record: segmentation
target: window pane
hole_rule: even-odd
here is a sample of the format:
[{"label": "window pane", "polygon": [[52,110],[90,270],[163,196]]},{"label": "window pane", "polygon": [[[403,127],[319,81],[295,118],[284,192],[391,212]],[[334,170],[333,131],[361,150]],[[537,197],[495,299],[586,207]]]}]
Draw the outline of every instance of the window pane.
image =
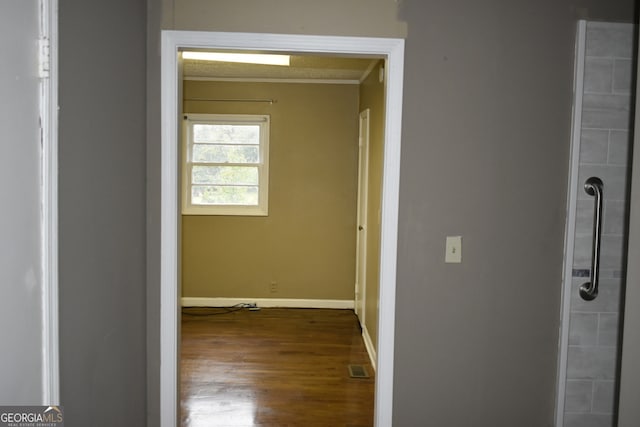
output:
[{"label": "window pane", "polygon": [[192,186],[192,205],[244,205],[249,206],[254,205],[258,205],[258,186]]},{"label": "window pane", "polygon": [[259,157],[259,150],[258,146],[219,145],[201,144],[194,144],[193,148],[192,159],[193,162],[230,163],[258,163]]},{"label": "window pane", "polygon": [[231,144],[251,144],[258,145],[260,141],[260,126],[252,124],[224,124],[193,124],[193,142],[198,143]]},{"label": "window pane", "polygon": [[207,166],[195,165],[192,169],[192,184],[219,184],[242,185],[258,185],[258,167],[252,166]]}]

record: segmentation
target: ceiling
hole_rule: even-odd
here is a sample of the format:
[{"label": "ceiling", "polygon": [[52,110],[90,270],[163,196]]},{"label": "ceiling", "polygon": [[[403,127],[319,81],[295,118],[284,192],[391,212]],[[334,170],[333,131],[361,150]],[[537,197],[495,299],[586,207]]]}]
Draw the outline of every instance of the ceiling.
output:
[{"label": "ceiling", "polygon": [[290,66],[261,65],[211,61],[191,60],[183,59],[183,71],[185,79],[195,78],[200,79],[232,79],[256,81],[291,80],[331,81],[360,82],[379,59],[375,58],[322,56],[312,55],[291,55]]}]

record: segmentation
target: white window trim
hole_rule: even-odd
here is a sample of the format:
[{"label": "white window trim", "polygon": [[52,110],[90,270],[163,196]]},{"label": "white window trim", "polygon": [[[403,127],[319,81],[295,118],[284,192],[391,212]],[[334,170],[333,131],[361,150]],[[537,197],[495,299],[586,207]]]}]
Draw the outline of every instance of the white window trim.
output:
[{"label": "white window trim", "polygon": [[[185,114],[183,123],[182,166],[182,213],[186,215],[218,215],[241,216],[268,216],[269,171],[269,149],[270,115],[234,114]],[[260,136],[258,174],[258,205],[195,205],[191,203],[191,172],[193,164],[190,160],[191,141],[189,121],[196,122],[250,123],[260,125]]]}]

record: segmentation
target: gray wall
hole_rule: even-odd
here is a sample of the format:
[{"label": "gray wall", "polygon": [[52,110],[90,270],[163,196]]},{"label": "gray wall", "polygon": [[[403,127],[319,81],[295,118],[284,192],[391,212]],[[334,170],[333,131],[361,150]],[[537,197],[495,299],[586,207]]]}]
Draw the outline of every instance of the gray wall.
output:
[{"label": "gray wall", "polygon": [[146,5],[144,1],[118,0],[106,2],[95,0],[65,0],[60,2],[59,18],[60,34],[60,230],[60,321],[61,403],[65,408],[65,424],[71,426],[142,426],[146,424],[145,273],[145,134],[146,109],[145,70]]},{"label": "gray wall", "polygon": [[242,28],[251,32],[266,33],[273,32],[287,34],[375,35],[382,36],[406,36],[406,24],[396,17],[398,4],[402,0],[350,0],[346,2],[342,0],[303,1],[297,0],[246,0],[242,3],[235,0],[158,0],[164,4],[164,14],[162,19],[163,29],[178,29],[224,31],[232,32]]},{"label": "gray wall", "polygon": [[[402,15],[408,21],[403,132],[394,401],[394,425],[549,427],[553,422],[568,157],[575,30],[577,17],[632,20],[633,2],[519,1],[474,2],[420,1],[404,1]],[[463,235],[463,264],[443,264],[445,235]]]},{"label": "gray wall", "polygon": [[[553,414],[557,341],[575,22],[578,17],[632,20],[634,1],[524,1],[460,2],[404,0],[400,17],[408,22],[400,223],[394,424],[398,426],[550,426]],[[149,67],[147,78],[149,127],[148,159],[150,166],[149,216],[145,225],[144,76],[145,9],[141,2],[109,2],[66,0],[61,3],[61,293],[62,399],[70,425],[83,425],[96,408],[111,408],[94,425],[144,425],[145,371],[144,232],[149,229],[148,334],[149,426],[158,426],[159,295],[158,266],[158,181],[159,105],[158,29],[162,18],[157,1],[150,0]],[[444,237],[448,234],[464,235],[464,262],[460,265],[444,265]],[[349,33],[349,29],[316,22],[315,13],[300,13],[322,34]],[[103,57],[89,56],[98,50]]]},{"label": "gray wall", "polygon": [[160,165],[161,161],[160,152],[161,135],[160,118],[161,91],[160,76],[160,30],[162,15],[162,9],[160,0],[147,0],[147,7],[148,11],[147,18],[147,141],[146,157],[147,167],[146,171],[147,189],[146,195],[147,205],[147,221],[146,225],[147,239],[147,262],[146,266],[147,282],[146,300],[147,304],[146,317],[147,325],[146,338],[147,360],[147,427],[160,426],[160,271],[160,183]]}]

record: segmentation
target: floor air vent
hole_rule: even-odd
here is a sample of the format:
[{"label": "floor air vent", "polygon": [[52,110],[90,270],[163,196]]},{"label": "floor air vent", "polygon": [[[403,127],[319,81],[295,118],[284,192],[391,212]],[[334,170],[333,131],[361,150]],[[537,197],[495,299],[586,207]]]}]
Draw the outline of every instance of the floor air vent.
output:
[{"label": "floor air vent", "polygon": [[350,377],[355,378],[369,378],[369,375],[366,369],[363,365],[348,365],[348,366]]}]

